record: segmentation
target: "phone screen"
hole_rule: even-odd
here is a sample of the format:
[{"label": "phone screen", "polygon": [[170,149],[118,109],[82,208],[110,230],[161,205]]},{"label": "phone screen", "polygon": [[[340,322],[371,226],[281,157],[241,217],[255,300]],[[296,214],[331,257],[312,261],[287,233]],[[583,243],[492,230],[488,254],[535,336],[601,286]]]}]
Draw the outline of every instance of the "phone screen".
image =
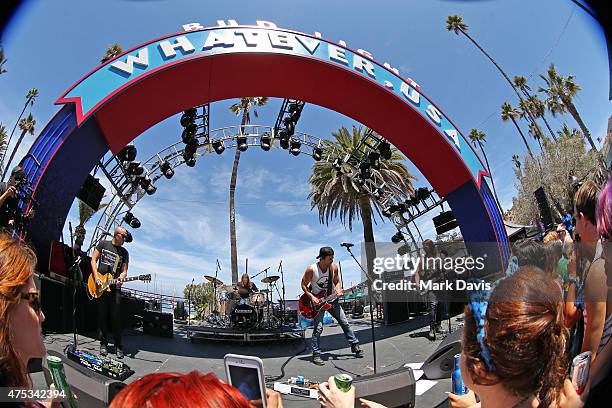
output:
[{"label": "phone screen", "polygon": [[230,380],[231,384],[239,390],[248,400],[253,401],[262,400],[262,397],[259,384],[258,370],[255,368],[231,365],[229,365]]}]

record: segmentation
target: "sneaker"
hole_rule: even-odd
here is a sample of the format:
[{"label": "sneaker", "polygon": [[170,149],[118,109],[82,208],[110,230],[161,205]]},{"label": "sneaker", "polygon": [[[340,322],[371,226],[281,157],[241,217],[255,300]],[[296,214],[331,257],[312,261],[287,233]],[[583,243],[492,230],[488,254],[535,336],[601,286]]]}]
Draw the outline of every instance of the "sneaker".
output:
[{"label": "sneaker", "polygon": [[430,326],[430,331],[429,329],[428,337],[430,341],[435,341],[436,339],[436,335],[435,328],[432,326]]},{"label": "sneaker", "polygon": [[360,348],[358,343],[351,345],[351,349],[352,353],[354,353],[356,357],[363,357],[363,352]]},{"label": "sneaker", "polygon": [[108,352],[106,345],[102,344],[101,343],[99,351],[101,356],[107,356]]},{"label": "sneaker", "polygon": [[317,365],[321,366],[325,364],[325,362],[321,359],[320,355],[316,354],[312,356],[312,364],[313,362],[316,366]]},{"label": "sneaker", "polygon": [[116,355],[118,359],[123,359],[124,357],[124,353],[122,349],[121,348],[117,348],[116,351]]}]

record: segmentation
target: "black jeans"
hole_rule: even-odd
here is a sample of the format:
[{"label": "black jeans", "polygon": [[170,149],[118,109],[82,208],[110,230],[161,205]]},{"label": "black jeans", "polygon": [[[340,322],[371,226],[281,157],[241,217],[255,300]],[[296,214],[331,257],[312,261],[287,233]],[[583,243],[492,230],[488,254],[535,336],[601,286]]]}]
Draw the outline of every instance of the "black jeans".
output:
[{"label": "black jeans", "polygon": [[107,293],[97,300],[98,328],[98,335],[101,345],[108,345],[108,320],[110,315],[112,330],[113,330],[114,342],[116,348],[121,348],[121,334],[122,330],[121,323],[121,297],[120,290],[114,290]]},{"label": "black jeans", "polygon": [[428,290],[426,297],[426,301],[429,318],[430,327],[435,327],[438,321],[437,318],[437,312],[438,300],[433,290]]}]

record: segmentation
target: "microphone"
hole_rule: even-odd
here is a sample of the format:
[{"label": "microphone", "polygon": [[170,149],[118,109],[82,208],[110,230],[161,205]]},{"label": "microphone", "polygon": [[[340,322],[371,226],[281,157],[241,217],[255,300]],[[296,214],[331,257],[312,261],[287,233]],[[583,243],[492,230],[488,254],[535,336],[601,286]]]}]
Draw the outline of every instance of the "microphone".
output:
[{"label": "microphone", "polygon": [[354,246],[354,244],[350,243],[341,243],[342,248],[343,247],[346,247],[348,249]]}]

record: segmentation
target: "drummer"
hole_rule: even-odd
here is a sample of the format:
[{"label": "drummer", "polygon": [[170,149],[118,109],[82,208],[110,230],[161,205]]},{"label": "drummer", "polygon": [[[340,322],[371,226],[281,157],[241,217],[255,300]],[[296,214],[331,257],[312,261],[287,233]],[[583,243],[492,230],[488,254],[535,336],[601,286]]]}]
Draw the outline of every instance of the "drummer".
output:
[{"label": "drummer", "polygon": [[248,298],[253,292],[257,292],[258,290],[256,286],[250,279],[248,274],[244,273],[241,278],[241,280],[238,284],[236,288],[240,297],[243,298]]}]

